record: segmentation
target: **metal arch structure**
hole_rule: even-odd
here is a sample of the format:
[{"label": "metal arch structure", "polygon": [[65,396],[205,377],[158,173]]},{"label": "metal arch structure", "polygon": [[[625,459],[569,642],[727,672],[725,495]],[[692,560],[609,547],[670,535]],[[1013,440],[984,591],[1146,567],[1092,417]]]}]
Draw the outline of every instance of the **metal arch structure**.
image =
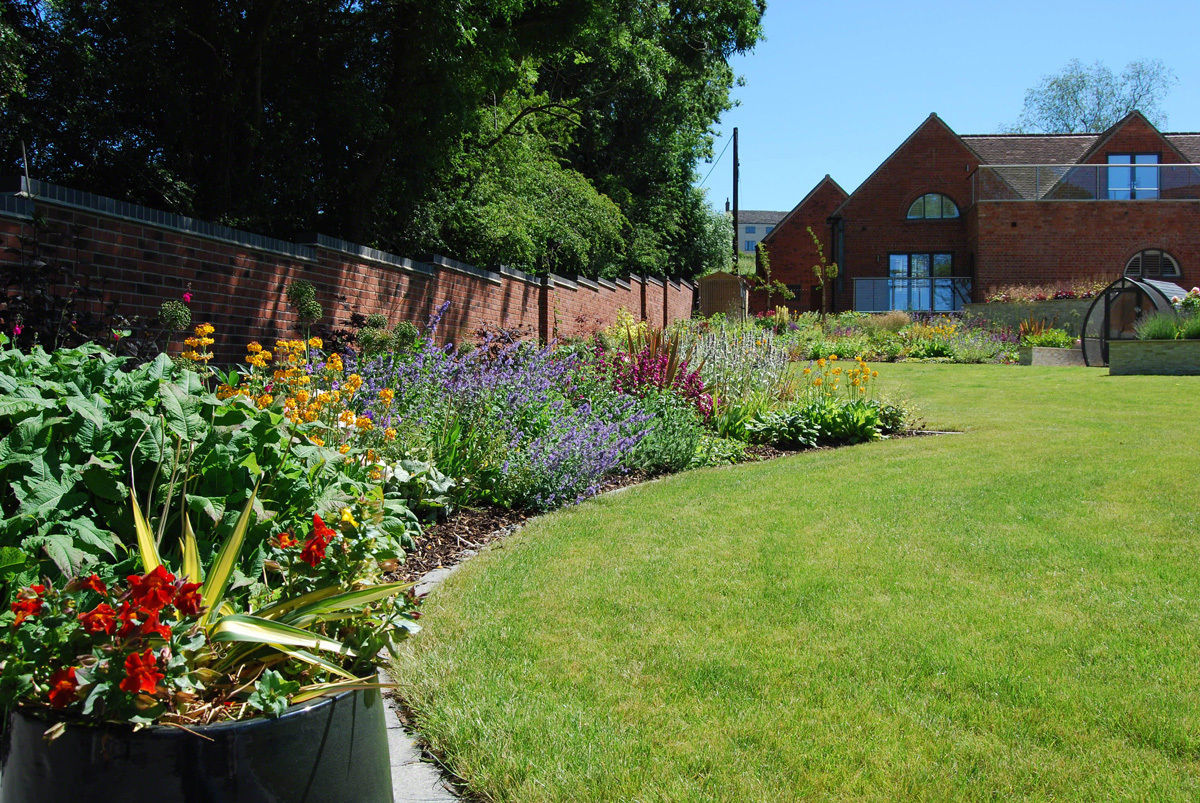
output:
[{"label": "metal arch structure", "polygon": [[1111,339],[1135,339],[1134,323],[1146,313],[1174,311],[1170,298],[1186,296],[1186,290],[1170,282],[1122,276],[1098,294],[1085,315],[1080,332],[1080,341],[1085,364],[1089,366],[1106,366],[1108,362],[1108,344]]}]

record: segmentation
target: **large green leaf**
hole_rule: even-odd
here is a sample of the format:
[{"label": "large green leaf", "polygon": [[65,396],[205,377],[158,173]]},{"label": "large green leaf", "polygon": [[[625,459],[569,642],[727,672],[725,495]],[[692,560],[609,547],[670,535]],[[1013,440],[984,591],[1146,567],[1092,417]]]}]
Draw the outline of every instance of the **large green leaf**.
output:
[{"label": "large green leaf", "polygon": [[349,609],[361,607],[412,588],[416,584],[409,582],[398,582],[388,584],[378,585],[325,598],[300,607],[285,618],[286,621],[297,624],[307,624],[326,615]]},{"label": "large green leaf", "polygon": [[260,643],[266,645],[274,644],[333,652],[351,657],[356,657],[354,652],[335,640],[284,623],[242,614],[235,614],[220,618],[213,626],[209,633],[210,640],[216,642],[237,642]]},{"label": "large green leaf", "polygon": [[185,385],[167,384],[162,387],[160,394],[165,421],[168,429],[185,443],[190,443],[199,439],[204,423],[198,410],[195,398],[189,395]]},{"label": "large green leaf", "polygon": [[222,545],[202,588],[202,605],[209,610],[204,616],[209,619],[220,606],[239,557],[253,513],[255,503],[257,499],[258,484],[255,488],[240,515],[230,535]]},{"label": "large green leaf", "polygon": [[130,497],[138,547],[144,573],[151,572],[161,564],[156,545],[154,534],[147,521],[137,501],[136,493],[131,493]]}]

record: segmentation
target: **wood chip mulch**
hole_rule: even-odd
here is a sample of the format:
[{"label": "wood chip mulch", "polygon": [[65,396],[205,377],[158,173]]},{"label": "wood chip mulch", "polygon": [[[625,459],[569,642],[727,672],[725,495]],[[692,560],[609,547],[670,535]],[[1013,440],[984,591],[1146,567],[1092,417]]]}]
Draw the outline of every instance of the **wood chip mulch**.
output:
[{"label": "wood chip mulch", "polygon": [[445,520],[427,528],[421,537],[417,538],[416,550],[409,553],[393,579],[400,581],[414,581],[433,569],[452,566],[477,552],[489,543],[511,533],[533,513],[488,506],[475,509],[460,509]]}]

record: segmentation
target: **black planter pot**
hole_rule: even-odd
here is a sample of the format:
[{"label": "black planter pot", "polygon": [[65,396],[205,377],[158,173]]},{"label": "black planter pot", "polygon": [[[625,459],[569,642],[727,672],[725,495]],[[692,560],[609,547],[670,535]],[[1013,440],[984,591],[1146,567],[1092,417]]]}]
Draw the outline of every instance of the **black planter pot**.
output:
[{"label": "black planter pot", "polygon": [[51,722],[19,711],[10,714],[0,745],[0,803],[75,803],[144,800],[159,803],[233,802],[237,803],[355,801],[370,803],[393,801],[383,702],[377,689],[351,691],[291,708],[277,719],[261,718],[197,727],[196,735],[173,727],[153,727],[134,733],[128,727],[69,725],[63,735],[48,744],[41,737]]}]

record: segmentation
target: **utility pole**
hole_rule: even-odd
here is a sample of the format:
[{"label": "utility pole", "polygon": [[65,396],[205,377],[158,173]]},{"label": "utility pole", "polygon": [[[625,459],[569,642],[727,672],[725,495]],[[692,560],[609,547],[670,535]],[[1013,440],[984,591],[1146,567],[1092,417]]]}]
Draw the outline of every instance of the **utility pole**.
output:
[{"label": "utility pole", "polygon": [[733,248],[734,272],[737,272],[737,261],[739,253],[739,231],[738,226],[739,204],[739,181],[738,128],[734,126],[732,145],[733,149],[732,204],[733,226]]}]

